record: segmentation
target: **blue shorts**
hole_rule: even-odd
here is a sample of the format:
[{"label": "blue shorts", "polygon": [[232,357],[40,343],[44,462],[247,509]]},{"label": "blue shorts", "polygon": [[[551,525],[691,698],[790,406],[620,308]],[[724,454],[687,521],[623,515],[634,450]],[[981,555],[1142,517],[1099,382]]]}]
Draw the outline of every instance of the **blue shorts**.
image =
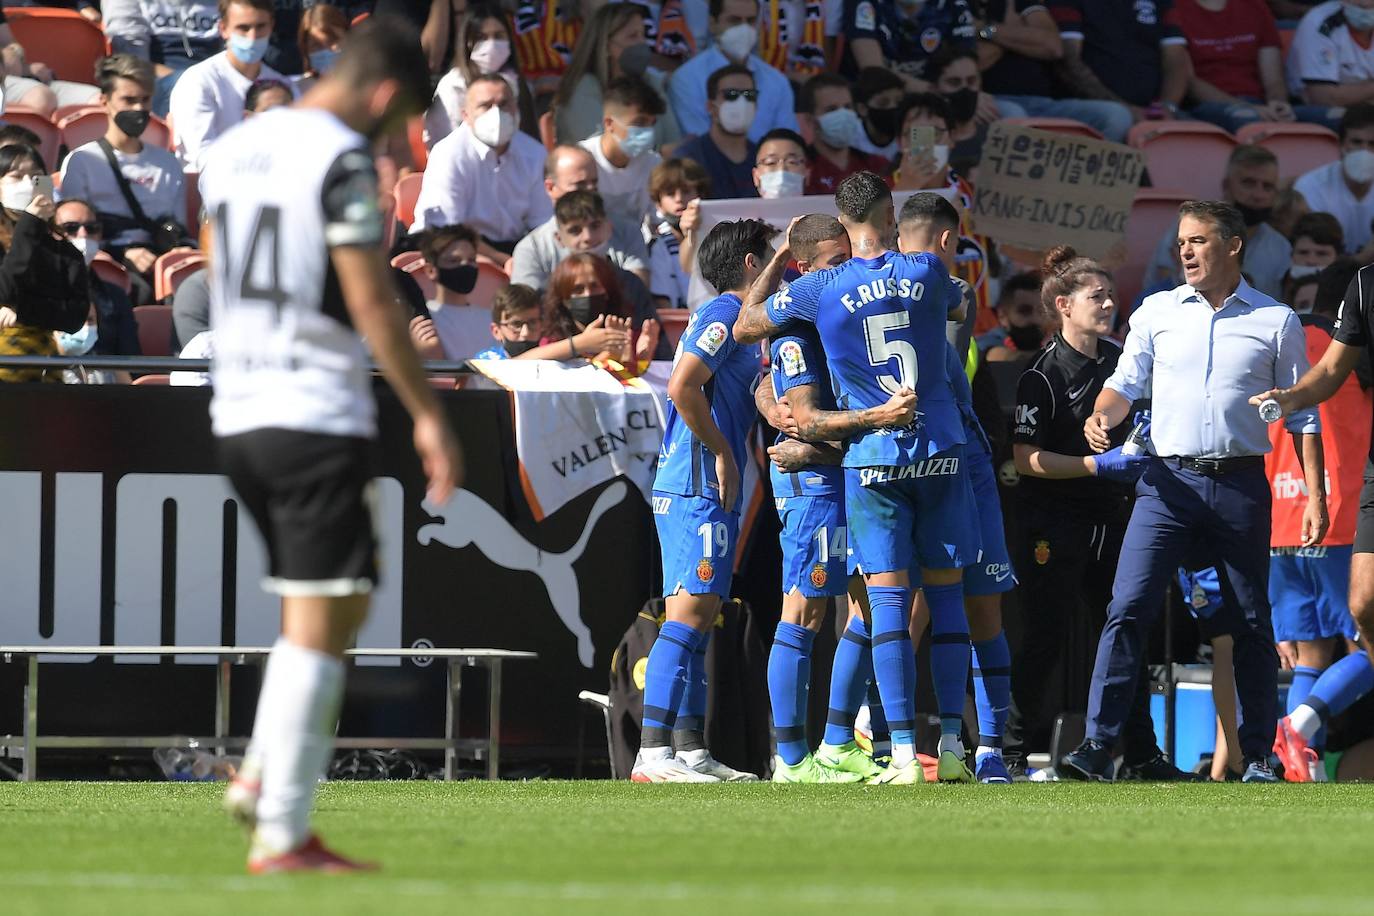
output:
[{"label": "blue shorts", "polygon": [[1349,580],[1352,546],[1318,546],[1310,548],[1276,548],[1271,551],[1269,589],[1275,635],[1277,641],[1310,640],[1339,636],[1355,639],[1357,631],[1348,607]]},{"label": "blue shorts", "polygon": [[782,591],[788,595],[795,589],[808,598],[831,597],[847,594],[847,560],[848,550],[843,499],[840,494],[829,495],[778,497],[775,501],[782,528],[781,538],[782,556]]},{"label": "blue shorts", "polygon": [[981,553],[978,562],[965,568],[963,579],[964,594],[977,596],[1006,593],[1016,585],[1015,574],[1010,561],[996,476],[990,454],[980,451],[966,463],[977,511],[981,538]]},{"label": "blue shorts", "polygon": [[739,525],[739,513],[727,512],[716,500],[706,497],[680,495],[653,491],[652,504],[661,551],[663,575],[663,597],[670,597],[682,589],[690,594],[716,594],[724,600],[729,599]]},{"label": "blue shorts", "polygon": [[855,562],[868,574],[912,569],[912,565],[934,569],[961,568],[977,561],[980,537],[974,498],[963,458],[963,447],[959,446],[909,466],[845,468],[847,521]]}]

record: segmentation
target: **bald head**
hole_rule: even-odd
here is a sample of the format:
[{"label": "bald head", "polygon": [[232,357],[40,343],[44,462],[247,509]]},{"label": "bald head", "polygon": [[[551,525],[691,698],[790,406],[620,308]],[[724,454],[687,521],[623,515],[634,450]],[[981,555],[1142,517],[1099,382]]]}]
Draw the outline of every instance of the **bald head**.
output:
[{"label": "bald head", "polygon": [[544,186],[551,201],[556,202],[564,195],[575,190],[597,190],[598,173],[596,163],[589,151],[577,146],[560,145],[550,152],[546,160],[544,172]]}]

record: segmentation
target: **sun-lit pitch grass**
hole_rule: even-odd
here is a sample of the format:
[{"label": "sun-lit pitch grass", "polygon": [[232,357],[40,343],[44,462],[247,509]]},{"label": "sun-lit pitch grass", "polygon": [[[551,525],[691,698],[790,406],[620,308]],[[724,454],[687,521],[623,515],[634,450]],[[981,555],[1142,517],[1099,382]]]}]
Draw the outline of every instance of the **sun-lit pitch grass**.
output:
[{"label": "sun-lit pitch grass", "polygon": [[1345,913],[1373,911],[1374,786],[1117,785],[1046,784],[888,788],[788,786],[642,786],[608,782],[468,783],[335,783],[322,788],[317,822],[323,835],[343,852],[383,863],[375,876],[249,878],[241,872],[246,842],[218,811],[221,788],[213,785],[52,783],[0,785],[0,812],[5,854],[0,859],[0,905],[5,913],[270,914],[322,913],[427,914],[798,913],[1063,912],[1128,913]]}]

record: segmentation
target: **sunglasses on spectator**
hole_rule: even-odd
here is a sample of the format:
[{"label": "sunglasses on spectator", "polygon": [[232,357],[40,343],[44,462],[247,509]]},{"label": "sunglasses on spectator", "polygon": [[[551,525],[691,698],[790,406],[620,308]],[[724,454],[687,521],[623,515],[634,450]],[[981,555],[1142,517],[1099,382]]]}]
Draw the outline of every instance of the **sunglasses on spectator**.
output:
[{"label": "sunglasses on spectator", "polygon": [[753,102],[757,101],[759,94],[758,89],[721,89],[720,96],[726,101],[734,101],[740,98]]},{"label": "sunglasses on spectator", "polygon": [[83,222],[64,222],[58,224],[58,228],[66,235],[76,235],[80,230],[84,228],[88,235],[99,235],[102,231],[102,224],[99,222],[84,223]]},{"label": "sunglasses on spectator", "polygon": [[500,322],[501,327],[509,329],[518,333],[537,328],[539,324],[539,320],[513,320]]}]

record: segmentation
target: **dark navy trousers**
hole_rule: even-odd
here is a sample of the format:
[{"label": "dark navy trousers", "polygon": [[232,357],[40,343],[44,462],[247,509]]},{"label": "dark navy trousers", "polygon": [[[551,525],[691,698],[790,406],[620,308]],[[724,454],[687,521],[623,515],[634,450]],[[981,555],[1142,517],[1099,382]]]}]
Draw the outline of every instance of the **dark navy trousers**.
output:
[{"label": "dark navy trousers", "polygon": [[1099,644],[1088,704],[1087,737],[1114,744],[1139,686],[1139,670],[1152,627],[1162,607],[1167,589],[1180,564],[1216,565],[1224,602],[1215,619],[1216,631],[1233,635],[1241,749],[1246,758],[1264,758],[1273,743],[1276,718],[1278,658],[1273,635],[1268,589],[1271,496],[1263,464],[1211,478],[1178,466],[1169,459],[1152,460],[1137,486],[1137,499],[1122,546],[1106,622]]}]

